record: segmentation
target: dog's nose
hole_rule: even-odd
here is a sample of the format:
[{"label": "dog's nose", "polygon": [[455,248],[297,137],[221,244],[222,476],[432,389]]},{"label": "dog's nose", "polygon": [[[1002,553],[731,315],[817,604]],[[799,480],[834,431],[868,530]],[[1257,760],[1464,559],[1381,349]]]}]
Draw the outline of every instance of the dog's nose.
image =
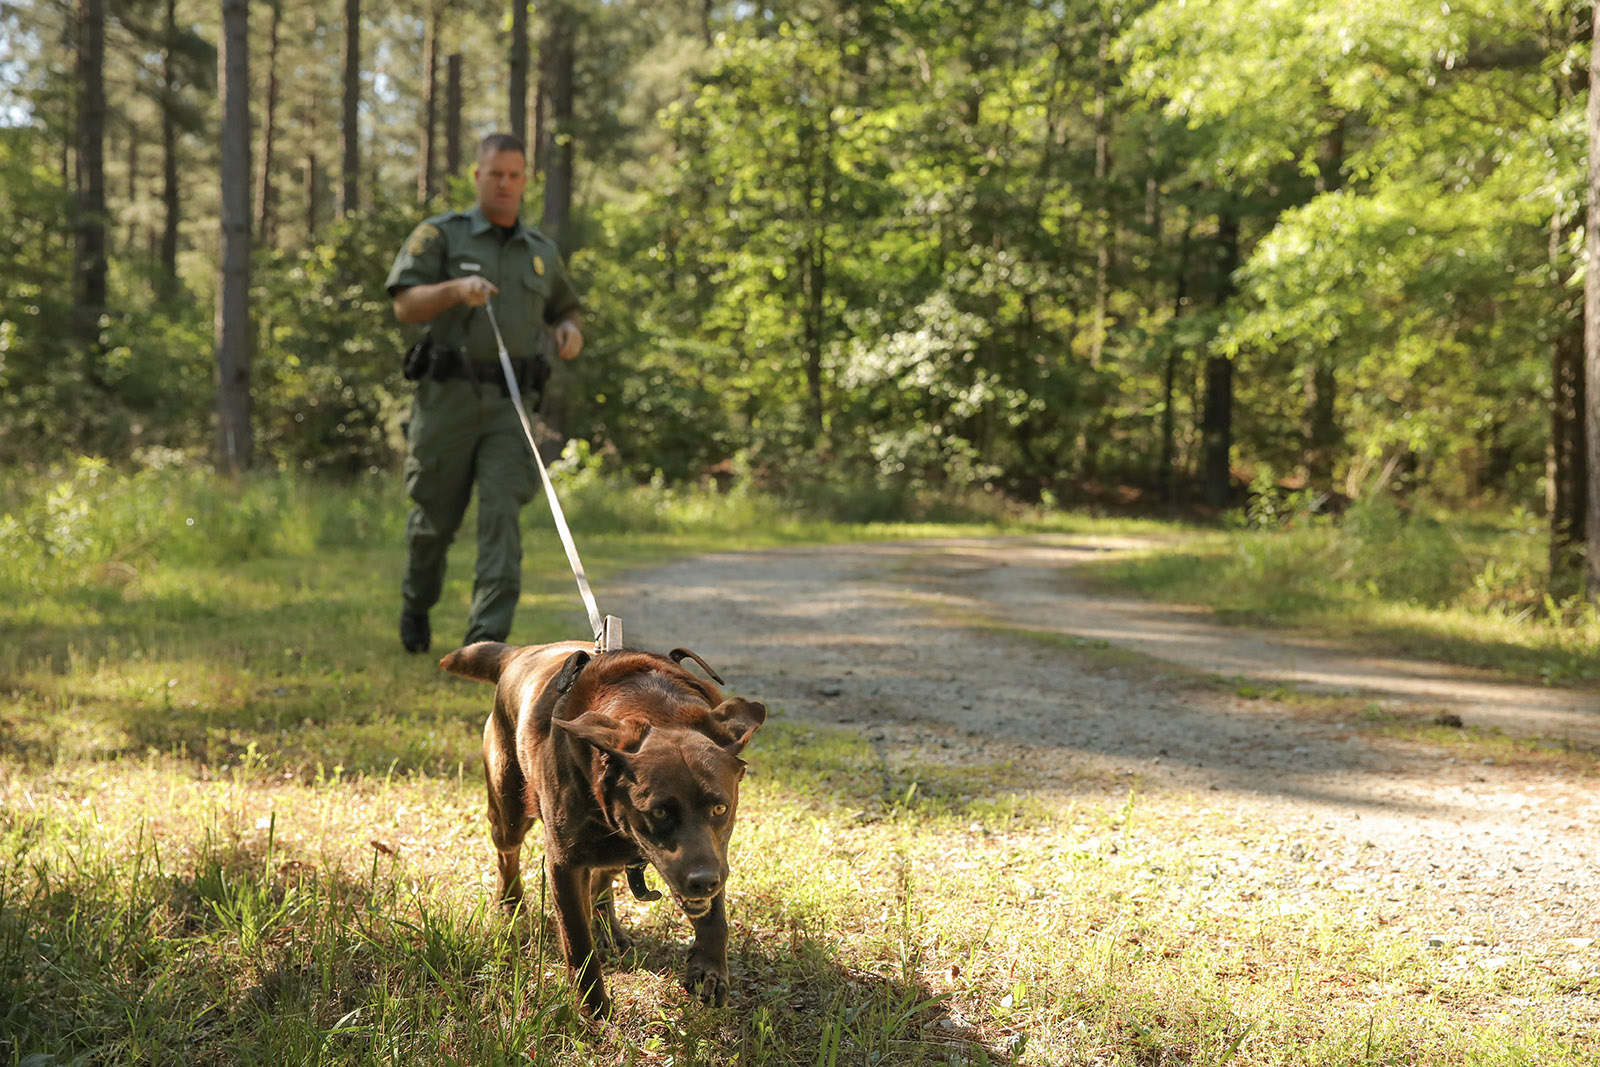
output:
[{"label": "dog's nose", "polygon": [[721,887],[722,881],[720,872],[715,868],[701,868],[688,873],[684,881],[684,894],[696,898],[707,898],[715,895]]}]

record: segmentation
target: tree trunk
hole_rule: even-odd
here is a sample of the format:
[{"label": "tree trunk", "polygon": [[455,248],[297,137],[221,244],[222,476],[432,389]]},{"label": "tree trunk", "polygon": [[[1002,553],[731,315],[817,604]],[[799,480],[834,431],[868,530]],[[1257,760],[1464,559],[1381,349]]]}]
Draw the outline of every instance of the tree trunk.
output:
[{"label": "tree trunk", "polygon": [[87,381],[100,382],[100,324],[107,305],[106,198],[104,183],[104,149],[106,104],[104,80],[105,0],[80,0],[78,7],[78,36],[76,60],[77,104],[75,210],[74,214],[75,258],[74,332],[82,350]]},{"label": "tree trunk", "polygon": [[[549,123],[541,145],[535,145],[535,153],[544,159],[544,195],[540,228],[558,246],[564,257],[570,256],[570,218],[575,150],[570,128],[573,111],[573,79],[575,60],[571,10],[565,3],[556,3],[547,8],[547,32],[540,78],[541,113],[548,93]],[[565,437],[567,406],[567,375],[559,372],[552,375],[542,411],[545,422],[556,436]]]},{"label": "tree trunk", "polygon": [[160,293],[163,300],[173,299],[177,293],[178,279],[176,262],[180,220],[178,164],[178,130],[174,109],[177,91],[177,74],[174,53],[177,37],[175,10],[176,0],[166,0],[162,70],[161,132],[163,159],[163,224],[160,248]]},{"label": "tree trunk", "polygon": [[437,190],[435,179],[437,112],[437,52],[441,13],[440,6],[430,5],[427,17],[423,53],[423,110],[417,186],[419,200],[425,203],[431,199]]},{"label": "tree trunk", "polygon": [[[1600,606],[1600,485],[1595,484],[1600,477],[1600,271],[1592,268],[1600,262],[1600,33],[1595,33],[1591,47],[1588,111],[1588,175],[1586,249],[1587,261],[1591,266],[1585,277],[1584,323],[1586,382],[1584,405],[1585,451],[1587,460],[1586,509],[1586,596],[1591,603]],[[1591,9],[1592,26],[1600,27],[1600,0],[1596,0]]]},{"label": "tree trunk", "polygon": [[531,119],[533,126],[529,154],[530,178],[542,180],[548,164],[548,142],[550,134],[550,114],[549,99],[554,75],[549,38],[541,51],[535,88],[535,97]]},{"label": "tree trunk", "polygon": [[[137,181],[139,165],[139,140],[137,132],[130,123],[126,130],[126,141],[125,198],[130,204],[137,199],[138,190]],[[132,243],[131,236],[128,243]]]},{"label": "tree trunk", "polygon": [[250,310],[249,306],[250,256],[250,140],[248,46],[248,0],[222,0],[222,28],[219,69],[222,109],[220,136],[221,176],[221,251],[216,319],[217,467],[235,475],[251,465],[253,445],[250,421]]},{"label": "tree trunk", "polygon": [[1094,107],[1095,193],[1098,217],[1095,222],[1096,251],[1093,314],[1090,344],[1090,366],[1098,369],[1102,360],[1107,327],[1109,296],[1109,278],[1112,261],[1112,214],[1110,202],[1111,128],[1109,93],[1111,35],[1108,30],[1103,30],[1100,37]]},{"label": "tree trunk", "polygon": [[[1214,355],[1207,359],[1205,396],[1202,426],[1203,458],[1203,499],[1212,508],[1225,508],[1232,504],[1231,457],[1232,379],[1233,365],[1231,359]],[[1215,302],[1220,308],[1237,292],[1233,278],[1240,262],[1239,223],[1230,206],[1218,216],[1218,275]]]},{"label": "tree trunk", "polygon": [[445,174],[447,179],[458,174],[462,166],[462,57],[460,53],[453,53],[447,58],[446,103],[444,120],[445,134]]},{"label": "tree trunk", "polygon": [[575,142],[572,134],[575,45],[572,12],[564,3],[549,7],[549,35],[546,48],[550,64],[550,127],[545,156],[545,189],[541,227],[545,234],[560,247],[563,255],[570,255],[570,223],[575,155]]},{"label": "tree trunk", "polygon": [[261,157],[257,177],[255,201],[255,233],[262,244],[269,247],[275,244],[276,238],[275,204],[276,194],[272,179],[276,131],[276,119],[279,94],[278,58],[282,12],[282,0],[269,0],[271,12],[267,61],[267,83]]},{"label": "tree trunk", "polygon": [[806,308],[804,320],[804,351],[807,394],[807,421],[808,435],[813,445],[821,441],[826,430],[824,419],[822,368],[825,322],[824,318],[828,263],[825,222],[813,220],[815,230],[806,246]]},{"label": "tree trunk", "polygon": [[[130,125],[128,131],[126,167],[126,202],[131,205],[138,201],[138,181],[140,165],[140,156],[139,149],[140,141],[139,132]],[[141,228],[137,218],[130,211],[124,243],[124,248],[131,253],[137,248]]]},{"label": "tree trunk", "polygon": [[1304,384],[1305,406],[1305,419],[1302,425],[1304,440],[1303,461],[1307,476],[1307,487],[1316,492],[1327,493],[1332,492],[1335,456],[1342,437],[1335,417],[1337,383],[1336,372],[1331,357],[1325,353],[1318,353],[1307,370]]},{"label": "tree trunk", "polygon": [[[802,318],[804,367],[806,383],[806,434],[813,447],[822,440],[826,432],[823,397],[823,355],[826,338],[826,292],[829,268],[826,207],[831,201],[832,166],[831,161],[831,119],[824,109],[802,133],[802,147],[807,175],[803,209],[805,213],[800,266],[805,304]],[[813,203],[823,205],[821,209],[812,208]]]},{"label": "tree trunk", "polygon": [[[1333,356],[1326,352],[1318,352],[1307,369],[1304,384],[1305,405],[1302,429],[1304,439],[1302,461],[1306,469],[1307,485],[1313,492],[1332,493],[1335,458],[1344,437],[1336,419],[1337,377]],[[1329,193],[1341,188],[1347,117],[1341,115],[1324,135],[1319,152],[1317,178],[1314,186],[1318,194]]]},{"label": "tree trunk", "polygon": [[1214,355],[1207,358],[1205,377],[1205,403],[1202,428],[1204,473],[1203,478],[1203,497],[1207,505],[1214,508],[1226,508],[1232,504],[1232,488],[1230,463],[1231,443],[1232,365],[1229,358]]},{"label": "tree trunk", "polygon": [[305,203],[305,211],[304,224],[306,228],[306,242],[308,246],[317,243],[319,224],[318,210],[319,162],[313,143],[308,146],[303,166],[303,177],[302,186]]},{"label": "tree trunk", "polygon": [[[1551,453],[1547,500],[1549,516],[1548,589],[1558,600],[1577,591],[1582,579],[1581,560],[1586,537],[1586,517],[1588,480],[1584,425],[1586,388],[1584,379],[1585,333],[1583,319],[1569,302],[1566,309],[1572,313],[1557,335],[1552,346]],[[1565,229],[1557,223],[1554,230]]]},{"label": "tree trunk", "polygon": [[[1553,214],[1549,225],[1548,258],[1558,297],[1559,326],[1551,347],[1550,441],[1547,464],[1548,564],[1547,591],[1559,601],[1579,591],[1583,583],[1583,560],[1586,531],[1587,459],[1585,452],[1585,319],[1584,312],[1563,282],[1573,270],[1566,253],[1577,221],[1558,211]],[[1558,100],[1568,92],[1558,78]]]},{"label": "tree trunk", "polygon": [[[320,142],[318,120],[323,104],[322,88],[313,79],[304,99],[304,124],[306,132],[306,148],[302,174],[302,190],[305,205],[304,222],[306,233],[305,243],[308,247],[316,243],[319,229],[318,198],[322,180],[318,146]],[[318,10],[313,6],[308,12],[306,41],[317,42],[321,24]]]},{"label": "tree trunk", "polygon": [[341,134],[343,154],[342,169],[343,186],[340,207],[341,217],[357,211],[360,166],[359,139],[360,66],[361,58],[360,31],[360,0],[345,0],[346,24],[343,60],[342,127]]},{"label": "tree trunk", "polygon": [[527,144],[528,139],[527,104],[529,66],[530,60],[526,0],[512,0],[509,51],[508,90],[508,106],[509,132]]},{"label": "tree trunk", "polygon": [[[1169,508],[1176,504],[1175,414],[1173,407],[1179,350],[1174,337],[1174,343],[1168,345],[1163,374],[1163,399],[1162,404],[1160,478],[1162,499]],[[1172,321],[1176,324],[1183,314],[1186,306],[1190,250],[1193,226],[1192,215],[1186,212],[1186,219],[1180,243],[1174,291]]]}]

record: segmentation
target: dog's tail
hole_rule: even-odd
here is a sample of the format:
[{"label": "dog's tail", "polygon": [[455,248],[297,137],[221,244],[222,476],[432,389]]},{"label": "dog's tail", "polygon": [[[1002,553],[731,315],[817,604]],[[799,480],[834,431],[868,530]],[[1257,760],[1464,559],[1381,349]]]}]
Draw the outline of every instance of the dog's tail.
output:
[{"label": "dog's tail", "polygon": [[504,643],[483,641],[456,650],[443,657],[438,664],[444,670],[461,676],[494,684],[498,682],[504,665],[520,647]]}]

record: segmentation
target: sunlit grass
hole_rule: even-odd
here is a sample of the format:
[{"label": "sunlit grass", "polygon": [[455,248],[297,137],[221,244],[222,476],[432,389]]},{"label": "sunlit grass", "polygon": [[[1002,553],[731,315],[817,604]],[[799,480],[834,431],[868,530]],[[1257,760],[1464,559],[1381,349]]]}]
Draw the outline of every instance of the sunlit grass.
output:
[{"label": "sunlit grass", "polygon": [[1175,550],[1152,549],[1089,562],[1075,568],[1075,575],[1152,597],[1209,606],[1226,622],[1298,626],[1346,639],[1360,646],[1498,671],[1515,678],[1557,684],[1583,684],[1600,680],[1600,614],[1574,596],[1556,602],[1545,594],[1545,531],[1525,523],[1459,522],[1449,518],[1408,517],[1380,503],[1361,508],[1339,525],[1320,519],[1280,529],[1242,529],[1187,536]]}]

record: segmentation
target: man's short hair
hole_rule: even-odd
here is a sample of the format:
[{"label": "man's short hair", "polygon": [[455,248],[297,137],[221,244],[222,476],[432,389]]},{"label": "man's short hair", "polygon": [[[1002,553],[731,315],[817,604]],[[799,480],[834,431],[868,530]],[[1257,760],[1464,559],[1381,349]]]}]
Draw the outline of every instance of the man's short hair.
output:
[{"label": "man's short hair", "polygon": [[478,144],[476,156],[477,160],[481,161],[501,152],[514,151],[526,158],[526,148],[522,140],[512,134],[504,133],[494,133],[483,138]]}]

